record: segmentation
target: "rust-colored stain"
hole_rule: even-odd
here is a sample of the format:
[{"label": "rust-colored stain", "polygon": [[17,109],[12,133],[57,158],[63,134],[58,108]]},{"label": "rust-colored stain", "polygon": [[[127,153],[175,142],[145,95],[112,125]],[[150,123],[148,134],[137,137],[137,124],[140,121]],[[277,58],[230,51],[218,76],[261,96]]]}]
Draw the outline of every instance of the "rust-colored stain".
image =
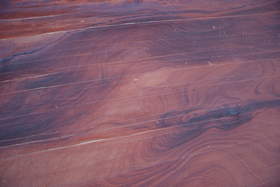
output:
[{"label": "rust-colored stain", "polygon": [[5,0],[0,3],[0,187],[109,187],[113,186],[204,187],[280,187],[280,2],[276,0],[112,0]]}]

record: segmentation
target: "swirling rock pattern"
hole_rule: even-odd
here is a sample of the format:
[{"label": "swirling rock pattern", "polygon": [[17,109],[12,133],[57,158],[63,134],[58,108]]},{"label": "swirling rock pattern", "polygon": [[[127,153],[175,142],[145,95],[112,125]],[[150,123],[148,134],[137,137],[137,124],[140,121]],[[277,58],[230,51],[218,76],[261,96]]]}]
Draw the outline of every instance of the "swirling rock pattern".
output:
[{"label": "swirling rock pattern", "polygon": [[41,1],[29,0],[0,1],[0,187],[85,187],[106,186],[215,187],[280,187],[280,53],[280,0],[210,0],[60,0],[56,1],[48,0]]}]

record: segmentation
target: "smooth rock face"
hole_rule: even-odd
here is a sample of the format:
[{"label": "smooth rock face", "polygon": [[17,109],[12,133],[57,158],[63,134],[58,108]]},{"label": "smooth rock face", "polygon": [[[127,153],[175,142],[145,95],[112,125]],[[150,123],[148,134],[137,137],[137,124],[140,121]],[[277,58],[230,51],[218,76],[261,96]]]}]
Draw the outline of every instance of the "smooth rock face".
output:
[{"label": "smooth rock face", "polygon": [[280,0],[274,0],[131,0],[60,0],[54,1],[20,0],[0,1],[0,187],[109,187],[113,186],[206,187],[280,187],[280,39]]}]

